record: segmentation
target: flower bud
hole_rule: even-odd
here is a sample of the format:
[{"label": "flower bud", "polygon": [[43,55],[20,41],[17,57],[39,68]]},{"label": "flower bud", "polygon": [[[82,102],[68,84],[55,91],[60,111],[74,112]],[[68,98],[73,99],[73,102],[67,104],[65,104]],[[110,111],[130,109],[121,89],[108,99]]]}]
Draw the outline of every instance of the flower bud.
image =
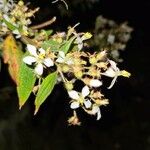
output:
[{"label": "flower bud", "polygon": [[65,87],[67,90],[68,91],[73,89],[73,84],[70,82],[66,82],[65,85]]},{"label": "flower bud", "polygon": [[77,71],[79,72],[75,72],[75,76],[79,79],[81,79],[83,75],[82,71]]},{"label": "flower bud", "polygon": [[63,65],[62,67],[62,71],[65,73],[67,73],[69,71],[69,67],[67,65]]},{"label": "flower bud", "polygon": [[97,63],[97,59],[95,57],[91,57],[89,60],[90,64],[96,64]]}]

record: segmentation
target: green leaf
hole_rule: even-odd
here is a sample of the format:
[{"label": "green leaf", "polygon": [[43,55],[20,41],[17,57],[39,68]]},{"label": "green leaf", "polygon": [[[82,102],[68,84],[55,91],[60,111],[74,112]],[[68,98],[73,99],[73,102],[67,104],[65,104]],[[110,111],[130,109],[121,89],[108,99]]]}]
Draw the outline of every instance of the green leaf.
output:
[{"label": "green leaf", "polygon": [[43,30],[43,32],[44,32],[48,35],[46,36],[50,36],[53,32],[53,30]]},{"label": "green leaf", "polygon": [[35,113],[34,113],[35,115],[38,111],[41,105],[51,93],[56,83],[57,77],[57,72],[55,72],[50,74],[43,80],[43,81],[41,85],[40,86],[39,90],[36,97],[35,104]]},{"label": "green leaf", "polygon": [[19,100],[19,104],[20,108],[23,106],[28,99],[33,89],[36,79],[36,77],[32,69],[30,68],[22,61],[22,62],[19,72],[19,83],[17,87],[17,89]]},{"label": "green leaf", "polygon": [[71,46],[71,44],[72,44],[76,37],[73,37],[71,38],[67,41],[64,43],[65,44],[61,46],[60,49],[62,51],[66,54],[69,50]]},{"label": "green leaf", "polygon": [[58,42],[51,39],[51,40],[46,41],[42,44],[42,48],[45,49],[51,48],[49,49],[52,51],[58,51],[60,46],[60,42],[59,44]]},{"label": "green leaf", "polygon": [[12,24],[5,19],[3,19],[8,28],[13,31],[14,30],[18,28]]}]

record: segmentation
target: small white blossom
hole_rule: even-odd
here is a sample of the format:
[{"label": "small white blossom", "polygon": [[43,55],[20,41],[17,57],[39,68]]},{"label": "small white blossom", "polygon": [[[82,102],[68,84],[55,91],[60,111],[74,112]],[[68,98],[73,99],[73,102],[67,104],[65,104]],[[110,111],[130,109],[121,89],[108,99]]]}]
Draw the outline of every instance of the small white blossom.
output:
[{"label": "small white blossom", "polygon": [[87,113],[91,115],[97,115],[97,119],[98,121],[101,117],[101,112],[99,106],[95,104],[93,104],[92,109],[93,110],[86,110]]},{"label": "small white blossom", "polygon": [[46,67],[50,67],[54,65],[54,63],[51,58],[47,58],[49,57],[46,58],[46,53],[44,49],[41,48],[37,50],[35,46],[28,44],[27,46],[27,50],[28,50],[31,56],[27,56],[23,58],[23,60],[26,64],[31,65],[34,63],[36,64],[35,71],[36,74],[38,75],[42,75],[43,73],[43,68]]},{"label": "small white blossom", "polygon": [[14,6],[15,5],[13,0],[0,0],[0,11],[4,13],[8,13],[11,9],[12,11],[12,9]]},{"label": "small white blossom", "polygon": [[66,57],[64,52],[63,51],[59,51],[57,60],[56,61],[56,62],[61,63],[65,63],[69,65],[75,64],[72,62],[74,61],[70,59],[72,58],[68,58]]},{"label": "small white blossom", "polygon": [[120,73],[120,69],[118,68],[116,63],[114,61],[110,60],[109,59],[110,67],[105,71],[107,72],[102,73],[102,75],[106,75],[105,76],[113,78],[113,79],[109,87],[108,88],[108,89],[112,88],[114,84],[116,81],[116,80]]},{"label": "small white blossom", "polygon": [[83,47],[83,41],[81,37],[79,36],[78,35],[75,41],[76,45],[77,43],[78,45],[79,52]]},{"label": "small white blossom", "polygon": [[70,106],[72,109],[76,109],[79,108],[80,104],[83,105],[84,103],[85,107],[86,108],[90,108],[92,104],[90,100],[89,99],[85,99],[85,97],[89,95],[90,91],[89,92],[89,87],[88,86],[84,86],[80,94],[79,92],[78,92],[74,90],[69,91],[68,93],[70,98],[72,98],[72,101]]},{"label": "small white blossom", "polygon": [[91,78],[90,83],[89,85],[93,87],[99,87],[103,84],[102,83],[100,80],[96,79],[92,79]]},{"label": "small white blossom", "polygon": [[95,105],[93,105],[92,112],[93,115],[97,115],[97,119],[98,121],[101,117],[101,114],[99,106]]},{"label": "small white blossom", "polygon": [[111,34],[109,34],[108,37],[107,42],[111,44],[113,44],[115,40],[115,36]]},{"label": "small white blossom", "polygon": [[76,37],[75,43],[79,45],[78,46],[79,51],[82,49],[84,44],[83,45],[83,41],[91,38],[92,37],[91,33],[88,33],[88,32],[84,34],[80,37],[81,36],[76,33],[74,33]]},{"label": "small white blossom", "polygon": [[117,65],[114,61],[110,60],[109,59],[110,67],[103,73],[100,74],[107,76],[108,77],[114,78],[113,79],[109,87],[107,88],[109,89],[113,87],[114,83],[115,83],[118,76],[130,77],[131,74],[128,72],[124,70],[120,70],[117,66]]}]

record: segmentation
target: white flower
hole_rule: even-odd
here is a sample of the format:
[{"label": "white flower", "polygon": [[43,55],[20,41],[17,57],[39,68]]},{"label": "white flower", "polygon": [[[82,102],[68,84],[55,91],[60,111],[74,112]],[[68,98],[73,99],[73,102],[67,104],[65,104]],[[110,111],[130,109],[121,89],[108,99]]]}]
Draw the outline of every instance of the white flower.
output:
[{"label": "white flower", "polygon": [[108,89],[112,88],[112,87],[116,81],[117,77],[119,76],[130,77],[131,74],[128,72],[124,70],[120,70],[117,66],[117,65],[114,61],[110,60],[109,59],[110,66],[106,71],[106,72],[100,74],[110,77],[113,78],[113,79],[109,87],[108,88]]},{"label": "white flower", "polygon": [[111,34],[109,34],[107,40],[108,43],[113,44],[115,40],[115,36]]},{"label": "white flower", "polygon": [[95,105],[93,105],[92,109],[91,114],[96,115],[97,115],[97,119],[98,121],[101,117],[101,114],[99,106]]},{"label": "white flower", "polygon": [[89,85],[93,87],[99,87],[103,84],[102,83],[100,80],[96,79],[91,79]]},{"label": "white flower", "polygon": [[75,41],[76,45],[77,43],[78,45],[79,52],[83,47],[83,39],[79,36],[78,35]]},{"label": "white flower", "polygon": [[72,65],[73,63],[74,62],[70,59],[72,58],[68,58],[66,57],[64,52],[63,51],[59,51],[57,60],[56,61],[56,62],[61,63],[65,63],[69,65]]},{"label": "white flower", "polygon": [[76,109],[79,108],[80,104],[83,106],[84,103],[85,108],[90,108],[92,104],[90,100],[84,98],[89,95],[90,91],[89,92],[89,87],[88,86],[84,86],[80,94],[79,92],[78,92],[74,90],[69,91],[68,93],[70,98],[72,98],[72,101],[70,106],[72,109]]},{"label": "white flower", "polygon": [[93,110],[86,110],[87,113],[91,115],[97,115],[97,119],[98,121],[101,117],[101,112],[99,106],[95,104],[93,104],[92,109]]},{"label": "white flower", "polygon": [[37,51],[36,47],[32,45],[28,44],[27,45],[27,49],[29,52],[31,56],[27,56],[23,58],[23,60],[26,64],[31,65],[34,63],[36,64],[35,71],[36,74],[38,75],[42,75],[43,73],[43,68],[46,67],[50,67],[54,65],[54,61],[53,63],[52,59],[44,57],[46,56],[46,54],[45,50],[41,48],[39,49],[38,50],[38,54]]},{"label": "white flower", "polygon": [[6,13],[8,13],[8,11],[12,10],[12,9],[14,6],[15,5],[13,0],[0,0],[0,11]]},{"label": "white flower", "polygon": [[84,46],[83,41],[84,41],[91,38],[92,36],[92,34],[88,32],[86,33],[84,33],[80,38],[80,35],[76,33],[73,34],[77,37],[76,38],[75,43],[79,45],[78,46],[79,52],[83,47]]},{"label": "white flower", "polygon": [[115,83],[117,78],[120,74],[120,70],[117,66],[117,65],[114,61],[110,60],[109,59],[110,67],[105,71],[107,72],[102,73],[102,75],[106,75],[105,76],[113,78],[113,79],[109,87],[107,88],[109,89],[113,87],[114,83]]}]

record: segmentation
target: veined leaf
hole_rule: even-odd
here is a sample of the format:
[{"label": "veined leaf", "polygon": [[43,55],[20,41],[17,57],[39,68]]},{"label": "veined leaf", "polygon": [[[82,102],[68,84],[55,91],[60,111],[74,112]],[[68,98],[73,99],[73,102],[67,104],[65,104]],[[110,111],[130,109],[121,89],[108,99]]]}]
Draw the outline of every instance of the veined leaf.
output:
[{"label": "veined leaf", "polygon": [[77,37],[74,37],[70,38],[67,42],[66,40],[65,44],[63,44],[60,48],[61,51],[64,51],[65,55],[69,50],[70,48],[72,43],[75,39]]},{"label": "veined leaf", "polygon": [[14,30],[18,28],[12,24],[5,19],[3,18],[4,21],[8,28],[13,31]]},{"label": "veined leaf", "polygon": [[9,35],[8,35],[4,41],[3,46],[3,55],[4,63],[7,63],[8,64],[8,68],[11,78],[13,79],[16,84],[18,84],[18,78],[19,70],[21,62],[21,59],[23,54],[22,50],[18,47],[14,38],[11,34]]},{"label": "veined leaf", "polygon": [[43,30],[43,32],[45,32],[47,36],[50,36],[53,32],[53,30]]},{"label": "veined leaf", "polygon": [[19,99],[19,107],[21,108],[25,103],[28,99],[33,89],[36,79],[36,77],[32,69],[30,68],[22,61],[18,76],[19,76],[19,80],[18,80],[19,82],[17,88],[18,95]]},{"label": "veined leaf", "polygon": [[35,113],[34,113],[35,115],[38,111],[41,105],[51,93],[56,83],[57,77],[57,72],[55,72],[50,74],[43,80],[43,81],[41,85],[40,86],[39,90],[36,97],[35,104]]},{"label": "veined leaf", "polygon": [[42,44],[42,48],[45,49],[46,49],[50,48],[51,51],[58,51],[59,47],[60,47],[60,43],[58,43],[58,42],[51,39],[51,40],[46,41]]}]

